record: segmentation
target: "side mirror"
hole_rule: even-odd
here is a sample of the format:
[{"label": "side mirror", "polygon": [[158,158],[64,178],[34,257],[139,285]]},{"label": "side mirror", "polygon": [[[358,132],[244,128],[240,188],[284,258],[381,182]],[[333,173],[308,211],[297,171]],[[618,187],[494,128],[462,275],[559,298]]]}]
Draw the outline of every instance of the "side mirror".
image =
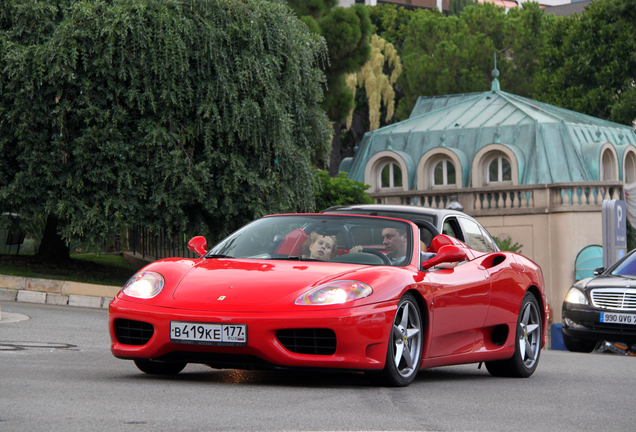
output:
[{"label": "side mirror", "polygon": [[187,244],[187,246],[190,251],[197,254],[201,257],[207,253],[207,242],[204,236],[194,236]]},{"label": "side mirror", "polygon": [[596,276],[600,275],[601,274],[605,271],[605,268],[603,267],[599,267],[593,270],[593,275]]},{"label": "side mirror", "polygon": [[422,269],[428,269],[442,263],[449,263],[462,261],[468,258],[465,249],[461,247],[454,245],[446,245],[439,248],[437,255],[430,259],[421,263]]}]

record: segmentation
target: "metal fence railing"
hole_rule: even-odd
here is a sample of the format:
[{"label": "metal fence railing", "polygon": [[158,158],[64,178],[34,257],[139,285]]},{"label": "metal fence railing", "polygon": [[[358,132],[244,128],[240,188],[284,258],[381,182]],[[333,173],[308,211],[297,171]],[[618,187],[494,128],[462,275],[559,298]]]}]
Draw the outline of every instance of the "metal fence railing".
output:
[{"label": "metal fence railing", "polygon": [[188,250],[187,245],[189,238],[184,234],[168,236],[163,229],[158,232],[140,228],[130,228],[128,231],[128,250],[134,253],[141,254],[143,258],[150,257],[156,259],[171,257],[197,258],[196,254]]}]

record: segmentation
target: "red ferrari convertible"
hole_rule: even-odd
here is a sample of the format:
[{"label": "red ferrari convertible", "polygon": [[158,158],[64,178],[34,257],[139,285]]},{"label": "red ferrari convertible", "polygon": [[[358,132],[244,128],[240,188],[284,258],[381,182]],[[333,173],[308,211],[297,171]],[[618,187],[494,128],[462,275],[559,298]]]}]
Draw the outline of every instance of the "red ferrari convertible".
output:
[{"label": "red ferrari convertible", "polygon": [[[133,360],[141,371],[151,374],[177,374],[189,363],[200,363],[216,368],[332,368],[365,371],[374,382],[392,386],[406,386],[414,380],[418,369],[455,364],[484,362],[489,372],[494,376],[528,377],[535,371],[545,339],[546,301],[541,270],[535,263],[520,255],[503,251],[481,252],[452,237],[440,234],[430,222],[419,220],[409,221],[385,217],[327,214],[270,215],[250,223],[207,251],[205,238],[195,237],[188,244],[200,259],[170,258],[151,263],[131,278],[109,306],[109,324],[112,352],[117,358]],[[419,240],[433,238],[429,245]]]}]

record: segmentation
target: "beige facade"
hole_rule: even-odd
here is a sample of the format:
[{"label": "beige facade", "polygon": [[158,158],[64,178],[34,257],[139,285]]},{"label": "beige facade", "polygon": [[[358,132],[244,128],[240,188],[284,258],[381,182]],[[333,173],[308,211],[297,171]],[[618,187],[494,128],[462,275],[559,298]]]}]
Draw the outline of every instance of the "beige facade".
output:
[{"label": "beige facade", "polygon": [[561,304],[568,290],[575,281],[575,269],[574,264],[578,253],[588,245],[602,245],[601,212],[590,212],[557,213],[538,215],[477,217],[491,234],[499,238],[510,238],[515,242],[523,245],[521,253],[539,264],[543,271],[547,297],[552,309],[553,322],[561,322]]},{"label": "beige facade", "polygon": [[552,322],[561,322],[561,305],[566,293],[575,281],[575,262],[578,252],[590,245],[602,245],[602,200],[624,198],[622,181],[602,181],[561,184],[519,185],[495,188],[491,187],[420,191],[378,192],[370,194],[378,203],[420,205],[442,209],[455,198],[464,208],[464,212],[476,218],[493,235],[501,239],[508,238],[521,245],[522,254],[539,264],[543,271],[547,297],[552,309]]}]

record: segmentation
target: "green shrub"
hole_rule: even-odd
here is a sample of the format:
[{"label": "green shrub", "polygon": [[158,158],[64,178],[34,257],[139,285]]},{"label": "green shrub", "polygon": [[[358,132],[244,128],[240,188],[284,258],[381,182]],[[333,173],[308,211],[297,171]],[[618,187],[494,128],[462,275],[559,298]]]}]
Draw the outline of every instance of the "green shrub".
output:
[{"label": "green shrub", "polygon": [[493,238],[498,245],[501,250],[504,251],[509,251],[519,253],[521,254],[522,252],[521,248],[524,246],[516,242],[512,245],[512,239],[508,237],[508,238],[499,239],[498,237],[493,237]]},{"label": "green shrub", "polygon": [[365,192],[370,186],[362,182],[348,179],[346,173],[341,172],[335,177],[330,177],[328,172],[323,170],[316,170],[317,187],[315,197],[315,206],[317,213],[329,207],[337,205],[360,204],[371,204],[375,201]]}]

